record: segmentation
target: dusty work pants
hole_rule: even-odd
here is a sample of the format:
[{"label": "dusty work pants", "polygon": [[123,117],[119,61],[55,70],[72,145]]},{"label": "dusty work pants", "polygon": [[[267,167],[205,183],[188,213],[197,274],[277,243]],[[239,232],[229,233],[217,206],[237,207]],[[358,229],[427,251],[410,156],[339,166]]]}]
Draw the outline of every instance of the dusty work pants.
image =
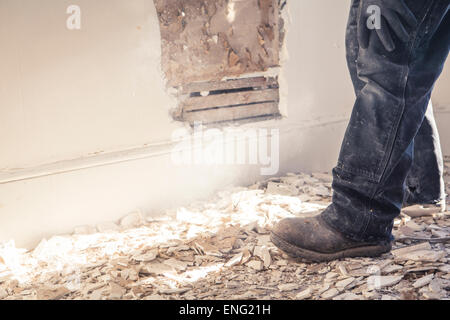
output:
[{"label": "dusty work pants", "polygon": [[341,149],[337,165],[333,170],[333,203],[321,214],[328,224],[354,240],[385,240],[391,237],[393,219],[399,214],[404,201],[422,203],[438,200],[443,194],[442,169],[442,162],[437,132],[429,103],[431,94],[435,83],[441,73],[450,48],[450,0],[405,0],[408,6],[415,15],[419,23],[416,27],[410,30],[410,40],[405,43],[393,36],[396,46],[393,52],[387,52],[374,32],[367,49],[360,48],[356,37],[357,21],[361,0],[353,0],[347,32],[347,53],[349,66],[357,97]]}]

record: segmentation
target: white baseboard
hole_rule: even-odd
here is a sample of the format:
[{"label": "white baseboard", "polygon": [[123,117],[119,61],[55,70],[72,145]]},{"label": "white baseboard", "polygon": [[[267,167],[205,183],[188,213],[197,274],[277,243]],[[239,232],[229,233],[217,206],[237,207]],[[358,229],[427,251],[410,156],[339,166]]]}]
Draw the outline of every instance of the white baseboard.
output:
[{"label": "white baseboard", "polygon": [[[174,146],[181,141],[163,141],[165,142],[154,143],[139,147],[105,153],[100,153],[89,156],[73,159],[69,159],[27,168],[0,171],[0,184],[4,184],[52,175],[64,173],[119,163],[167,155],[172,151]],[[280,127],[280,135],[296,131],[300,131],[312,128],[333,125],[348,121],[348,116],[340,116],[331,118],[315,120],[294,124],[287,124]],[[269,121],[266,125],[270,128],[278,128],[279,122]],[[248,128],[254,124],[243,126],[244,130]],[[262,127],[259,123],[258,127]]]}]

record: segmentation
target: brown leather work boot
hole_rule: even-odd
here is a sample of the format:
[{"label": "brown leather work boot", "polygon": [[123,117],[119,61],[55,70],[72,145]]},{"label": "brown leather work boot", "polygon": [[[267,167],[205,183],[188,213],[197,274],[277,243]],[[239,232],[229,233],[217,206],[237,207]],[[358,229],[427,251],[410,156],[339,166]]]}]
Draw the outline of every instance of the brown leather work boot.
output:
[{"label": "brown leather work boot", "polygon": [[378,256],[391,250],[391,241],[367,242],[357,242],[346,238],[338,232],[330,228],[325,222],[319,214],[318,216],[306,218],[289,218],[281,220],[273,229],[271,233],[271,240],[276,246],[290,256],[296,258],[302,258],[309,261],[318,262],[328,261],[348,257],[371,257]]}]

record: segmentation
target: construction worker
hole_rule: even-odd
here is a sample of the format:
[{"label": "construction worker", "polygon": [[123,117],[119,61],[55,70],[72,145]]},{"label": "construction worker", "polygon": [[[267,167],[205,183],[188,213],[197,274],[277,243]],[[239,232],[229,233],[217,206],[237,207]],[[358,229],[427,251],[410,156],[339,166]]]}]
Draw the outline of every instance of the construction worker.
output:
[{"label": "construction worker", "polygon": [[271,236],[273,243],[290,256],[313,261],[327,261],[344,257],[375,256],[391,251],[393,220],[399,215],[403,205],[435,203],[445,204],[444,184],[442,179],[443,163],[430,98],[434,85],[441,73],[450,48],[450,0],[352,0],[350,16],[347,28],[346,41],[347,59],[357,98],[342,145],[337,165],[333,170],[333,197],[331,205],[315,218],[285,218],[273,227]]}]

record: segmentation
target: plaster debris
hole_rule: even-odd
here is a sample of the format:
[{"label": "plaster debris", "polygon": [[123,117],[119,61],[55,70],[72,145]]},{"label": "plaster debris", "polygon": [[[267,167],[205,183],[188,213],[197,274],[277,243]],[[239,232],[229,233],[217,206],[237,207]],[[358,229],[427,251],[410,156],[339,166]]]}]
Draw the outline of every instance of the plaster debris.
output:
[{"label": "plaster debris", "polygon": [[421,205],[415,205],[402,209],[403,213],[411,217],[416,217],[431,216],[440,212],[441,210],[439,207],[435,206],[428,206],[428,207]]},{"label": "plaster debris", "polygon": [[403,275],[395,276],[385,276],[373,275],[375,276],[370,276],[367,281],[372,287],[376,289],[380,289],[385,287],[389,287],[394,285],[398,283],[403,279]]},{"label": "plaster debris", "polygon": [[256,256],[260,258],[263,262],[264,264],[264,268],[269,268],[272,262],[271,257],[269,250],[266,246],[256,246],[254,250],[254,256]]},{"label": "plaster debris", "polygon": [[126,229],[130,228],[134,228],[139,226],[143,224],[143,218],[141,213],[139,212],[133,212],[135,213],[130,213],[130,214],[124,217],[120,220],[120,225],[121,227]]},{"label": "plaster debris", "polygon": [[341,292],[343,290],[352,283],[355,279],[354,277],[351,277],[346,279],[336,282],[336,286]]},{"label": "plaster debris", "polygon": [[153,264],[143,265],[139,272],[148,275],[162,275],[166,273],[173,272],[175,271],[175,268],[166,264],[162,263],[151,263]]},{"label": "plaster debris", "polygon": [[390,265],[388,266],[381,271],[385,274],[388,274],[396,272],[402,270],[404,267],[400,265]]},{"label": "plaster debris", "polygon": [[259,271],[263,270],[264,266],[264,265],[261,261],[257,260],[252,260],[254,261],[250,261],[247,265],[249,265],[247,266],[257,271]]},{"label": "plaster debris", "polygon": [[317,294],[322,295],[322,294],[330,289],[331,284],[327,283],[327,284],[322,285],[324,286],[319,286],[317,293]]},{"label": "plaster debris", "polygon": [[402,255],[400,258],[404,260],[416,261],[429,262],[435,262],[445,257],[447,253],[443,252],[439,252],[431,250],[417,250],[419,251],[410,252]]},{"label": "plaster debris", "polygon": [[67,288],[63,287],[61,287],[54,289],[50,289],[46,288],[40,289],[37,290],[37,299],[40,300],[57,300],[62,298],[70,292]]},{"label": "plaster debris", "polygon": [[[117,224],[110,222],[99,226],[103,232],[94,231],[93,227],[81,227],[69,236],[57,236],[44,240],[32,251],[16,248],[14,242],[0,243],[0,299],[60,299],[64,300],[87,299],[93,300],[116,299],[150,300],[173,299],[249,299],[342,300],[449,299],[450,269],[449,262],[450,246],[448,242],[436,243],[432,241],[393,241],[393,251],[376,258],[363,258],[343,259],[326,263],[307,263],[291,259],[272,244],[269,233],[272,226],[282,218],[317,214],[331,202],[330,196],[319,196],[316,190],[330,190],[331,175],[299,173],[255,183],[251,188],[232,188],[223,190],[206,202],[197,202],[185,207],[173,210],[172,214],[140,220],[136,214],[126,216]],[[450,237],[450,222],[447,215],[412,217],[401,215],[395,222],[394,232],[408,228],[411,236],[433,239],[438,231],[440,236]],[[280,190],[296,190],[297,196],[267,192],[270,182]]]},{"label": "plaster debris", "polygon": [[439,300],[443,299],[443,295],[439,293],[436,293],[428,291],[429,292],[424,292],[423,294],[424,298],[428,299],[429,300]]},{"label": "plaster debris", "polygon": [[431,249],[431,245],[427,242],[424,242],[424,243],[416,245],[403,247],[401,248],[395,249],[391,251],[392,255],[397,258],[401,258],[410,253],[418,251],[429,250]]},{"label": "plaster debris", "polygon": [[311,288],[309,288],[302,291],[295,296],[295,299],[299,300],[303,300],[306,299],[311,298],[312,294],[312,292]]},{"label": "plaster debris", "polygon": [[321,186],[314,188],[312,191],[314,194],[319,196],[324,197],[330,196],[330,192],[328,188],[323,186]]},{"label": "plaster debris", "polygon": [[158,254],[157,250],[153,250],[143,254],[139,254],[132,257],[133,259],[134,260],[138,262],[149,262],[155,260]]},{"label": "plaster debris", "polygon": [[325,173],[314,173],[313,172],[312,177],[322,181],[328,184],[328,185],[332,183],[332,175]]},{"label": "plaster debris", "polygon": [[286,284],[282,284],[278,286],[278,289],[282,292],[291,291],[299,289],[299,284],[295,283],[288,283]]},{"label": "plaster debris", "polygon": [[112,299],[121,299],[126,291],[124,288],[117,284],[113,282],[111,282],[110,285],[110,293],[109,298]]},{"label": "plaster debris", "polygon": [[293,186],[286,184],[281,184],[273,182],[269,182],[267,188],[266,192],[272,194],[289,196],[293,196],[298,195],[298,189]]},{"label": "plaster debris", "polygon": [[430,274],[428,275],[423,277],[417,280],[413,283],[413,287],[416,288],[420,288],[424,286],[429,284],[432,280],[434,278],[434,274]]},{"label": "plaster debris", "polygon": [[344,293],[337,296],[332,299],[334,300],[362,300],[362,299],[361,295],[358,295],[351,292],[347,292],[349,293]]},{"label": "plaster debris", "polygon": [[426,228],[422,225],[419,225],[419,224],[412,220],[411,220],[405,224],[405,226],[414,232],[421,231],[425,229]]},{"label": "plaster debris", "polygon": [[445,281],[441,279],[436,279],[438,278],[431,280],[428,286],[428,288],[431,292],[438,293],[444,293],[442,292],[444,288],[447,290],[449,286],[449,281]]},{"label": "plaster debris", "polygon": [[346,277],[347,275],[348,277],[348,272],[344,264],[342,263],[338,263],[338,269],[342,276]]},{"label": "plaster debris", "polygon": [[325,291],[327,292],[322,293],[321,298],[326,299],[331,299],[338,295],[339,294],[339,290],[335,289],[337,288],[332,288],[332,289]]},{"label": "plaster debris", "polygon": [[169,259],[164,261],[163,263],[179,271],[185,271],[189,263],[178,260],[171,258]]},{"label": "plaster debris", "polygon": [[8,295],[8,291],[7,293],[6,289],[2,288],[0,288],[0,299],[3,299],[7,297]]}]

